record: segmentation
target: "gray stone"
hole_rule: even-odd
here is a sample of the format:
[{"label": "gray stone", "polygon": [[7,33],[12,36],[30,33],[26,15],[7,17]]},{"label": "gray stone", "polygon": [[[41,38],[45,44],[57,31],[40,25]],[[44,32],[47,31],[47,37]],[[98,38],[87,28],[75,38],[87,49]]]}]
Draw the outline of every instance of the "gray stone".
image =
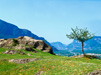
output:
[{"label": "gray stone", "polygon": [[99,70],[96,70],[90,73],[85,74],[87,75],[101,75],[101,70],[97,71]]},{"label": "gray stone", "polygon": [[25,53],[21,51],[18,51],[18,54],[23,55],[25,55]]},{"label": "gray stone", "polygon": [[1,53],[6,54],[14,54],[19,53],[17,54],[25,55],[25,53],[21,51],[15,50],[6,50],[6,51]]},{"label": "gray stone", "polygon": [[12,48],[19,50],[24,49],[26,49],[26,47],[25,46],[20,44],[21,45],[18,45]]},{"label": "gray stone", "polygon": [[6,51],[2,53],[4,54],[15,54],[19,51],[15,50],[6,50]]},{"label": "gray stone", "polygon": [[18,64],[22,64],[27,63],[33,61],[40,60],[36,58],[31,58],[33,59],[10,59],[9,62],[13,62]]},{"label": "gray stone", "polygon": [[33,56],[29,53],[26,55],[31,56]]},{"label": "gray stone", "polygon": [[46,71],[40,71],[37,73],[33,75],[40,75]]}]

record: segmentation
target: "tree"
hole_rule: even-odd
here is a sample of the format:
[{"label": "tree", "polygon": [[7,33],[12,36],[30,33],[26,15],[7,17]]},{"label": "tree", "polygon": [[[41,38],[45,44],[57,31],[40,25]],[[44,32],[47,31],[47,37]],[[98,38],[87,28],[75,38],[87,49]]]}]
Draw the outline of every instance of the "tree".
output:
[{"label": "tree", "polygon": [[93,38],[94,34],[92,34],[86,29],[88,28],[80,29],[77,27],[75,29],[71,28],[72,31],[69,36],[68,33],[66,36],[70,39],[74,39],[82,43],[82,49],[83,55],[85,55],[83,47],[84,47],[84,42],[92,38]]}]

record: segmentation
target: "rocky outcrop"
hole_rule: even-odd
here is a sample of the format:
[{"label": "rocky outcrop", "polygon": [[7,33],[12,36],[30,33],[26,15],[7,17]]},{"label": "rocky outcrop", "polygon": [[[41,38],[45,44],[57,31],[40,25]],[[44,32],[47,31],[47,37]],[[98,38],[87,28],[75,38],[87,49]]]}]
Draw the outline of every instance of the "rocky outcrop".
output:
[{"label": "rocky outcrop", "polygon": [[25,36],[24,37],[20,37],[13,39],[0,39],[0,47],[5,48],[7,48],[12,49],[10,48],[15,49],[24,49],[28,51],[36,51],[32,48],[35,48],[44,52],[47,52],[53,54],[52,48],[43,41],[41,40],[36,40],[31,37]]},{"label": "rocky outcrop", "polygon": [[9,40],[4,39],[0,39],[0,47],[11,47],[13,44],[13,39],[7,39]]}]

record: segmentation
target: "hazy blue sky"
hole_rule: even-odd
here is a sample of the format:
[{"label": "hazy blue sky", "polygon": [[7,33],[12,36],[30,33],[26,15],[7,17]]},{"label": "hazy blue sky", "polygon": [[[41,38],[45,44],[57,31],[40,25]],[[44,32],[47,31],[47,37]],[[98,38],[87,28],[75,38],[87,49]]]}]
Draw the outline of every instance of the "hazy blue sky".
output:
[{"label": "hazy blue sky", "polygon": [[73,41],[66,38],[66,34],[69,34],[71,31],[71,27],[75,28],[77,25],[80,29],[81,28],[87,27],[89,31],[95,33],[95,35],[100,36],[101,36],[101,0],[0,0],[0,19],[1,19],[10,23],[17,25],[19,28],[28,29],[33,32],[33,33],[37,35],[45,38],[50,42],[54,42],[59,41],[66,44],[71,43],[69,42]]}]

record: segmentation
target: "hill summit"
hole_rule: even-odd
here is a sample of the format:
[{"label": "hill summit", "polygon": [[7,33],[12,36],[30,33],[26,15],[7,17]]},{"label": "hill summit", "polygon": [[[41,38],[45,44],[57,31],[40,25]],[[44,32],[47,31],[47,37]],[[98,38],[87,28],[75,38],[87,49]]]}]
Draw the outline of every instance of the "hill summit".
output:
[{"label": "hill summit", "polygon": [[41,40],[36,40],[30,37],[26,36],[22,37],[20,37],[12,39],[0,39],[0,47],[2,48],[15,49],[19,49],[17,50],[22,49],[24,49],[27,50],[25,49],[29,50],[33,50],[33,48],[35,48],[44,52],[47,52],[53,54],[52,48],[43,41]]}]

